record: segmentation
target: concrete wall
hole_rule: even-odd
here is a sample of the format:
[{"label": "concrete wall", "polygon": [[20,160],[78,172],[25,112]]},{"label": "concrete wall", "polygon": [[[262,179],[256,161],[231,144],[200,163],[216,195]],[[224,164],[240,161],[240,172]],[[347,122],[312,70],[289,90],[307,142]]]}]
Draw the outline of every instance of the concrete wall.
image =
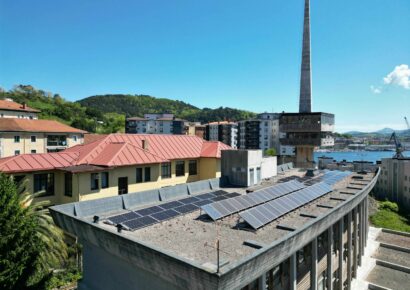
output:
[{"label": "concrete wall", "polygon": [[[268,178],[277,175],[277,161],[276,157],[262,158],[262,150],[222,150],[222,156],[221,160],[222,166],[221,172],[224,177],[228,178],[230,184],[240,186],[250,186],[258,184],[264,178]],[[260,176],[258,176],[258,172],[260,172]]]},{"label": "concrete wall", "polygon": [[276,176],[277,174],[277,157],[275,156],[271,157],[265,157],[262,159],[261,168],[261,172],[262,174],[261,178],[264,179],[270,178]]},{"label": "concrete wall", "polygon": [[410,209],[410,160],[401,160],[389,158],[384,158],[386,159],[382,159],[381,166],[381,170],[380,177],[378,181],[377,185],[374,191],[376,195],[380,198],[386,198],[393,202],[397,202],[400,206],[405,208]]}]

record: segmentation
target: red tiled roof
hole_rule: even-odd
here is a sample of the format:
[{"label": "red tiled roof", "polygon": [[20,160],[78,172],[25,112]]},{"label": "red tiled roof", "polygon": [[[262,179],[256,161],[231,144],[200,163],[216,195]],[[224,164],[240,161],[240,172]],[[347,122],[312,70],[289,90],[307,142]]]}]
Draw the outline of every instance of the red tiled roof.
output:
[{"label": "red tiled roof", "polygon": [[213,142],[209,141],[203,144],[201,152],[201,157],[212,157],[221,158],[221,150],[233,149],[231,147],[223,143],[216,141]]},{"label": "red tiled roof", "polygon": [[85,134],[84,137],[84,143],[82,144],[88,144],[101,139],[106,137],[108,135],[106,134]]},{"label": "red tiled roof", "polygon": [[132,145],[128,143],[110,143],[112,144],[107,144],[100,154],[95,158],[94,158],[92,162],[94,165],[113,166],[121,166],[143,164],[148,164],[166,162],[169,160],[164,159],[149,152],[143,149]]},{"label": "red tiled roof", "polygon": [[0,110],[16,111],[27,112],[39,113],[40,111],[21,104],[17,103],[13,101],[4,100],[0,100]]},{"label": "red tiled roof", "polygon": [[[100,139],[88,144],[71,147],[62,152],[45,154],[26,154],[0,159],[0,171],[9,172],[46,170],[71,166],[92,165],[109,167],[158,163],[166,162],[170,160],[206,157],[221,158],[221,150],[227,149],[231,149],[231,147],[220,142],[209,142],[195,136],[181,135],[162,135],[140,134],[111,134]],[[60,161],[60,162],[51,163],[48,159]],[[147,147],[143,150],[143,139]],[[67,162],[67,156],[72,157]],[[33,157],[38,161],[32,162]]]},{"label": "red tiled roof", "polygon": [[57,121],[51,120],[26,119],[10,118],[0,118],[0,132],[38,132],[61,133],[87,133],[86,131],[80,130],[64,124]]},{"label": "red tiled roof", "polygon": [[78,153],[72,152],[59,152],[55,153],[31,154],[27,154],[4,158],[0,159],[0,171],[5,172],[26,172],[44,170],[51,170],[56,168],[67,167],[73,164],[78,156]]}]

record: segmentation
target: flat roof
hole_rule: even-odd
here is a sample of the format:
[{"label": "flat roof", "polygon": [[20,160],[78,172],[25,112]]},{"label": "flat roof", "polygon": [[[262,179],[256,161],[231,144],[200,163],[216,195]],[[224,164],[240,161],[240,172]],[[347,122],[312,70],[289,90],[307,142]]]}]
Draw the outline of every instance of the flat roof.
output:
[{"label": "flat roof", "polygon": [[[291,234],[295,230],[300,229],[313,219],[328,213],[340,204],[351,199],[372,180],[374,173],[362,174],[359,182],[353,177],[358,174],[353,173],[334,185],[332,191],[317,199],[299,208],[288,213],[259,229],[255,231],[243,221],[237,213],[216,221],[211,220],[203,211],[199,210],[161,222],[133,231],[123,230],[120,234],[127,238],[146,245],[150,245],[165,252],[193,262],[211,270],[215,270],[217,258],[216,241],[219,240],[220,250],[220,264],[227,264],[237,262],[254,254],[258,249],[258,245],[268,245]],[[305,182],[304,173],[298,169],[294,169],[269,181],[264,181],[258,189],[268,187],[294,178]],[[113,225],[108,224],[103,221],[110,216],[129,212],[129,210],[119,210],[100,217],[98,226],[108,231],[117,233],[117,228]],[[223,188],[224,191],[246,194],[246,188]],[[148,206],[132,209],[136,210],[162,204],[158,202]],[[89,222],[93,220],[91,216],[83,219]],[[312,178],[320,178],[324,172]]]}]

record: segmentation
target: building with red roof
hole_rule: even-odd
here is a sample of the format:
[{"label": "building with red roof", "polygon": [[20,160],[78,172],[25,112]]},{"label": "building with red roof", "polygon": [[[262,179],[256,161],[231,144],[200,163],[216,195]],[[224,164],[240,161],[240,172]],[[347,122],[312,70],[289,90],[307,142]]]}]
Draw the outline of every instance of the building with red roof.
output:
[{"label": "building with red roof", "polygon": [[34,119],[38,119],[37,115],[41,111],[28,107],[25,103],[21,104],[15,102],[11,99],[7,98],[8,99],[0,100],[0,118],[13,118]]},{"label": "building with red roof", "polygon": [[159,188],[184,183],[220,177],[221,173],[221,151],[232,148],[220,142],[209,142],[196,136],[182,135],[126,134],[108,134],[87,144],[74,146],[63,151],[54,153],[32,154],[26,154],[0,159],[0,171],[12,175],[19,180],[26,180],[26,190],[35,193],[43,190],[45,198],[55,204],[113,196],[130,192],[135,192]]},{"label": "building with red roof", "polygon": [[42,153],[62,151],[72,146],[78,145],[83,143],[83,137],[86,131],[80,130],[54,120],[45,120],[22,118],[0,118],[0,158],[23,154],[34,153]]}]

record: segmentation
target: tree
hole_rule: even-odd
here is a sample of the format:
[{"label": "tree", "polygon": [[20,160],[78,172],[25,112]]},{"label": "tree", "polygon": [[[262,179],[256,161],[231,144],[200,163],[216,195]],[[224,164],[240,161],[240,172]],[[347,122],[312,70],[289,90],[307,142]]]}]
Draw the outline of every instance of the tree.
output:
[{"label": "tree", "polygon": [[63,239],[63,233],[54,224],[49,214],[45,203],[33,203],[33,200],[37,195],[30,194],[24,191],[24,182],[18,188],[11,177],[0,173],[0,230],[1,234],[0,239],[0,289],[44,289],[52,276],[52,271],[55,267],[59,267],[67,256],[67,249]]},{"label": "tree", "polygon": [[264,151],[266,157],[267,156],[276,156],[277,154],[276,149],[274,148],[270,148]]},{"label": "tree", "polygon": [[0,173],[0,230],[1,234],[0,239],[0,289],[18,289],[37,288],[45,282],[47,275],[39,275],[41,253],[44,249],[44,245],[37,234],[38,223],[34,216],[30,215],[27,208],[22,207],[17,193],[16,186],[10,177]]}]

